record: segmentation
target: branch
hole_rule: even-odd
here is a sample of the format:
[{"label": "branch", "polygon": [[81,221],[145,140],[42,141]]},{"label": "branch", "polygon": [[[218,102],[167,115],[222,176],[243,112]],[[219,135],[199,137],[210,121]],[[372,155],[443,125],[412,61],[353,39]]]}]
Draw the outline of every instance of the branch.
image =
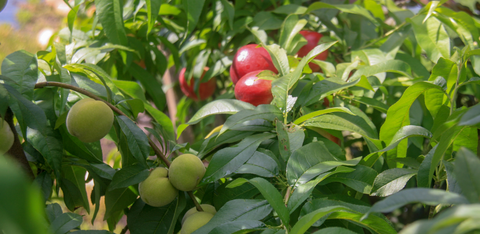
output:
[{"label": "branch", "polygon": [[33,181],[35,177],[27,159],[21,143],[18,137],[18,134],[14,126],[13,119],[13,115],[12,111],[8,108],[5,116],[5,120],[8,124],[14,135],[14,142],[12,146],[6,153],[6,155],[13,157],[14,160],[17,161],[27,174],[28,177]]},{"label": "branch", "polygon": [[[71,85],[59,82],[40,82],[35,85],[36,89],[50,86],[59,87],[72,90],[85,95],[93,99],[97,100],[102,101],[108,105],[111,109],[120,115],[121,115],[125,116],[131,120],[128,116],[119,109],[113,105],[109,103],[97,96],[82,88],[81,88]],[[170,163],[166,157],[158,148],[150,138],[149,139],[149,143],[158,157],[160,157],[163,162],[169,167]]]}]

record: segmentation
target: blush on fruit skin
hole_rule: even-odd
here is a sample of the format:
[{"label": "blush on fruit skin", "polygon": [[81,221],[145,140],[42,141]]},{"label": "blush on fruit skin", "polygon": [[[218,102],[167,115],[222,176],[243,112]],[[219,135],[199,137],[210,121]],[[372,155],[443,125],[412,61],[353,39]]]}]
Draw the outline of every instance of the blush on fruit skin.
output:
[{"label": "blush on fruit skin", "polygon": [[235,84],[245,75],[250,72],[261,70],[268,70],[278,73],[278,71],[275,67],[273,63],[270,55],[266,49],[255,44],[250,44],[242,47],[238,50],[234,57],[232,64],[230,68],[230,75],[233,83]]},{"label": "blush on fruit skin", "polygon": [[[189,84],[187,84],[187,82],[185,78],[185,74],[186,68],[182,68],[179,75],[180,86],[182,91],[187,97],[191,98],[196,101],[198,101],[198,97],[194,90],[195,85],[194,80],[194,78],[191,78]],[[200,100],[204,100],[211,96],[215,92],[216,86],[216,78],[212,78],[208,81],[200,84],[199,89]],[[205,66],[204,71],[200,80],[202,79],[209,68]]]},{"label": "blush on fruit skin", "polygon": [[[304,36],[307,41],[307,44],[302,47],[297,53],[298,57],[303,57],[307,55],[311,50],[317,46],[319,41],[322,37],[323,35],[317,32],[307,30],[303,30],[299,32],[302,36]],[[315,57],[315,59],[321,60],[325,60],[328,56],[328,51],[324,51]],[[313,72],[317,72],[321,70],[321,68],[317,65],[313,63],[309,63],[309,67]]]},{"label": "blush on fruit skin", "polygon": [[249,103],[255,106],[262,104],[269,104],[273,100],[273,96],[271,92],[271,86],[272,80],[261,79],[256,76],[263,70],[257,70],[259,71],[254,71],[247,74],[240,79],[237,83],[235,87],[235,95],[236,99]]}]

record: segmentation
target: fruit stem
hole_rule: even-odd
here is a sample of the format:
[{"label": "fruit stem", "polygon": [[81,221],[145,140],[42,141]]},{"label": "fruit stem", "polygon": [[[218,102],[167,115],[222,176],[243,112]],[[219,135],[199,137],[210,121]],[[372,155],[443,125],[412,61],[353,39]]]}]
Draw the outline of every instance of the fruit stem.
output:
[{"label": "fruit stem", "polygon": [[198,202],[192,191],[188,191],[190,192],[187,192],[191,199],[194,203],[197,210],[197,211],[202,212],[204,211],[201,206]]},{"label": "fruit stem", "polygon": [[[96,100],[102,101],[108,105],[111,109],[120,115],[121,115],[125,116],[131,120],[129,116],[128,116],[119,109],[113,105],[97,96],[82,88],[81,88],[71,85],[59,82],[50,82],[46,81],[48,82],[42,82],[35,84],[35,89],[42,88],[49,86],[52,86],[59,87],[72,90],[85,95]],[[167,167],[171,166],[169,161],[166,157],[154,143],[150,138],[148,138],[150,146],[152,147],[156,155],[161,158],[161,159],[166,165]]]}]

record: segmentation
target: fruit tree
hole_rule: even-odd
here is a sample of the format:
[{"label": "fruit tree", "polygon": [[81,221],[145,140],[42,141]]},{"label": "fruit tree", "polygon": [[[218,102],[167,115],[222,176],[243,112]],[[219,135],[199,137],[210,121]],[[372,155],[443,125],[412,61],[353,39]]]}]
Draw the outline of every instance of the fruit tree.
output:
[{"label": "fruit tree", "polygon": [[249,233],[259,234],[390,233],[475,233],[479,231],[478,218],[480,211],[479,131],[480,125],[480,23],[476,9],[462,1],[395,1],[391,0],[323,1],[283,0],[259,1],[197,0],[154,1],[152,0],[67,1],[72,9],[65,20],[65,27],[52,36],[47,49],[33,53],[22,50],[10,54],[1,62],[0,93],[0,233],[168,234]]}]

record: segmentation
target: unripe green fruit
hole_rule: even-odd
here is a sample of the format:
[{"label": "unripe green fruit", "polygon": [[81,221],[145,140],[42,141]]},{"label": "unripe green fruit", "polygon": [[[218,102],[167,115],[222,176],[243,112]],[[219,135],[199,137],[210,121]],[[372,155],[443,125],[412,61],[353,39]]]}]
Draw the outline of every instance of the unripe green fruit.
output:
[{"label": "unripe green fruit", "polygon": [[113,125],[114,117],[113,111],[111,110],[109,106],[102,101],[98,101],[90,98],[86,98],[81,100],[74,104],[68,113],[66,123],[67,128],[70,134],[76,137],[81,141],[87,143],[98,141],[107,135]]},{"label": "unripe green fruit", "polygon": [[159,207],[164,206],[172,202],[176,198],[178,194],[178,190],[172,185],[167,177],[168,173],[168,169],[161,167],[155,168],[145,180],[139,184],[139,191],[141,199],[147,204],[154,207]]},{"label": "unripe green fruit", "polygon": [[[202,204],[200,205],[202,208],[204,213],[205,212],[210,213],[214,215],[215,215],[217,211],[216,211],[215,207],[209,204]],[[194,214],[200,212],[195,208],[197,207],[192,207],[194,208],[189,209],[185,214],[182,220],[182,224],[184,223],[187,218]]]},{"label": "unripe green fruit", "polygon": [[170,166],[169,171],[169,177],[170,181],[178,190],[185,191],[191,191],[195,189],[200,181],[203,177],[206,171],[206,170],[202,162],[197,156],[190,154],[183,154],[174,159]]},{"label": "unripe green fruit", "polygon": [[14,135],[7,122],[2,119],[0,119],[0,154],[3,154],[9,150],[12,146],[14,142]]},{"label": "unripe green fruit", "polygon": [[212,219],[214,215],[210,213],[206,212],[198,212],[191,215],[191,216],[186,219],[182,226],[181,233],[182,234],[190,234],[200,228],[206,224]]}]

